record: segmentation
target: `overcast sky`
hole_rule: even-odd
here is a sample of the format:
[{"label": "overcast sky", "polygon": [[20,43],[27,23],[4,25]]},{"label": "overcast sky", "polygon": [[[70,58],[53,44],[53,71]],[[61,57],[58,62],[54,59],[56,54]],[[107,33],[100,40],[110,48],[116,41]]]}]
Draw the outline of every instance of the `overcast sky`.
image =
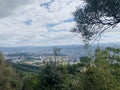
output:
[{"label": "overcast sky", "polygon": [[[82,6],[83,5],[81,1],[79,0],[0,0],[0,47],[4,47],[23,46],[40,46],[59,45],[63,45],[80,44],[82,43],[81,40],[70,32],[69,31],[74,27],[75,23],[73,19],[72,12],[74,12],[77,6],[80,5]],[[104,43],[111,42],[115,42],[113,43],[120,42],[120,30],[119,32],[120,27],[119,26],[115,28],[114,32],[111,30],[106,33],[103,34],[101,39],[100,42]]]}]

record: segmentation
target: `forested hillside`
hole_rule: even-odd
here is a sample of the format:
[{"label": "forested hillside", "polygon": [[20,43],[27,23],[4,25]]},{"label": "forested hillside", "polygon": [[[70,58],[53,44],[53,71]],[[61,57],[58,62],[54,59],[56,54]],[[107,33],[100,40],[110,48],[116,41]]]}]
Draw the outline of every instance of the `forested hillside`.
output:
[{"label": "forested hillside", "polygon": [[99,48],[95,50],[95,55],[93,56],[85,56],[80,58],[80,63],[74,64],[70,65],[72,64],[63,65],[58,63],[54,61],[49,61],[51,62],[46,63],[46,65],[39,67],[35,67],[24,65],[18,65],[8,64],[4,59],[3,55],[1,53],[0,56],[0,90],[120,90],[120,49],[113,48],[109,48],[109,47],[105,49],[101,49]]}]

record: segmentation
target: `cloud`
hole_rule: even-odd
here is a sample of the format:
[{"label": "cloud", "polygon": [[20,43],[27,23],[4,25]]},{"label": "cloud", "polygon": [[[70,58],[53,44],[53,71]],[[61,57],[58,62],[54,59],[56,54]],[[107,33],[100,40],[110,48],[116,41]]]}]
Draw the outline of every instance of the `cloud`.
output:
[{"label": "cloud", "polygon": [[[73,19],[72,11],[73,13],[78,5],[79,7],[80,3],[82,7],[82,0],[16,0],[0,0],[0,46],[31,46],[29,45],[38,46],[57,45],[78,44],[82,43],[79,41],[81,41],[78,37],[72,36],[74,35],[70,32],[69,31],[74,27],[75,23]],[[108,36],[112,33],[108,33],[105,35],[102,36],[106,38],[108,38],[106,39],[101,41],[109,40],[108,39],[111,36]],[[115,36],[118,34],[116,33],[113,35]],[[119,28],[118,26],[117,31]]]},{"label": "cloud", "polygon": [[57,25],[51,28],[53,30],[58,30],[56,31],[64,30],[68,32],[70,31],[70,28],[71,30],[74,26],[75,25],[74,22],[64,22],[62,23]]},{"label": "cloud", "polygon": [[13,10],[17,10],[15,9],[21,6],[25,5],[32,2],[32,0],[0,0],[0,18],[6,17],[10,15],[15,11]]}]

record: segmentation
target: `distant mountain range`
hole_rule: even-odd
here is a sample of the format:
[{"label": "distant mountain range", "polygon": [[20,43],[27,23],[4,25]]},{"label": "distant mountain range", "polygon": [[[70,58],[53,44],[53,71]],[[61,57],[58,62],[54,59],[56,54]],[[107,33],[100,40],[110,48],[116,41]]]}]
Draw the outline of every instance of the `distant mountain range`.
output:
[{"label": "distant mountain range", "polygon": [[[81,52],[81,56],[83,54],[85,54],[86,50],[84,46],[85,45],[65,45],[61,46],[42,46],[38,47],[34,46],[29,46],[15,47],[0,47],[0,51],[4,53],[24,53],[22,52],[29,53],[38,53],[42,54],[45,53],[49,54],[53,52],[53,48],[57,47],[60,48],[61,48],[61,53],[66,54],[70,54],[68,55],[73,54],[71,55],[75,54],[75,55],[79,53],[80,54]],[[109,43],[105,44],[100,44],[100,48],[111,47],[113,47],[120,48],[120,43],[116,43],[112,44],[113,43]],[[99,46],[95,44],[89,47],[90,50],[94,50]]]}]

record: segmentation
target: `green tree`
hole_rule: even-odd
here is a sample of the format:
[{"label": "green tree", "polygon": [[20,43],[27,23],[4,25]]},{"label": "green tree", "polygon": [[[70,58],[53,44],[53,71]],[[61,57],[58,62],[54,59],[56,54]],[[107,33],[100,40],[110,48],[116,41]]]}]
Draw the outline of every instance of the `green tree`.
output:
[{"label": "green tree", "polygon": [[90,57],[86,56],[82,56],[81,58],[80,56],[80,61],[82,65],[83,63],[84,67],[87,67],[91,65],[92,63],[92,59]]},{"label": "green tree", "polygon": [[82,88],[82,90],[120,90],[119,84],[115,78],[114,78],[110,72],[102,68],[94,67],[89,67],[86,72],[82,73],[80,77],[81,84]]},{"label": "green tree", "polygon": [[60,48],[56,48],[56,46],[53,50],[54,57],[55,59],[55,63],[57,63],[57,57],[61,49]]},{"label": "green tree", "polygon": [[39,87],[39,79],[37,75],[30,75],[24,79],[23,83],[22,90],[40,90]]},{"label": "green tree", "polygon": [[74,20],[76,21],[76,25],[74,29],[71,31],[80,34],[82,37],[84,42],[87,44],[90,42],[88,41],[94,40],[99,36],[97,35],[101,35],[101,33],[102,33],[107,29],[111,27],[114,28],[120,21],[120,0],[82,0],[84,1],[84,5],[83,7],[79,6],[74,13]]},{"label": "green tree", "polygon": [[21,86],[21,83],[19,82],[20,80],[19,81],[19,76],[17,75],[15,71],[11,66],[12,65],[10,65],[5,61],[4,57],[0,52],[0,90],[19,90]]},{"label": "green tree", "polygon": [[61,72],[63,71],[61,67],[60,69],[59,66],[55,64],[49,64],[44,67],[46,68],[44,68],[40,71],[39,76],[40,79],[39,84],[40,90],[64,90],[62,89],[64,84],[63,85],[64,81],[64,75],[66,74]]}]

